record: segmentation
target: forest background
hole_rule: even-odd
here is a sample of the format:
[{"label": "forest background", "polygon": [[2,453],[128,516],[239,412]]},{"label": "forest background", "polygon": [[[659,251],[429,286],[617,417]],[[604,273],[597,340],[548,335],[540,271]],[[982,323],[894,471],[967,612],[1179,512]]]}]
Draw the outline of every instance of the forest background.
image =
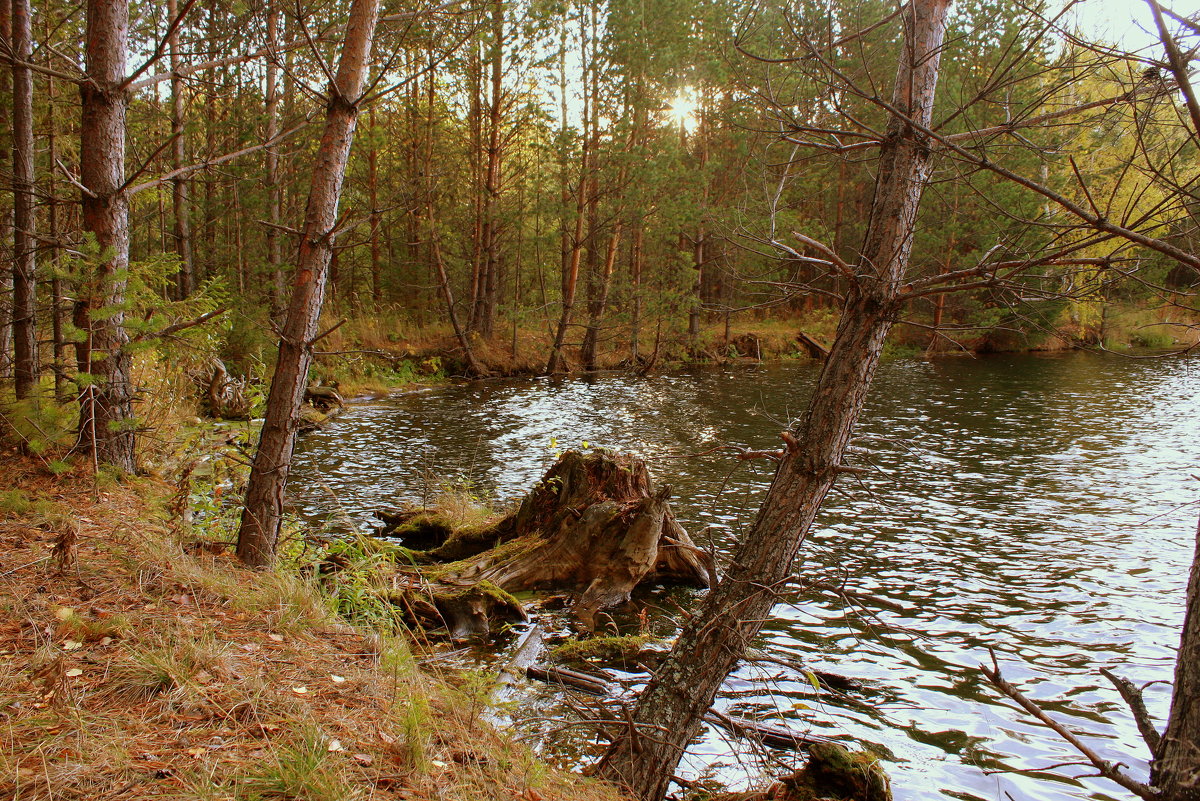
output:
[{"label": "forest background", "polygon": [[[691,359],[815,355],[831,340],[844,281],[814,259],[810,239],[842,253],[862,240],[874,181],[868,145],[882,113],[870,99],[832,90],[809,72],[787,68],[806,45],[794,31],[820,32],[834,65],[865,79],[894,70],[899,35],[888,3],[799,4],[785,11],[729,2],[615,2],[604,3],[499,3],[413,12],[384,8],[364,110],[348,167],[330,276],[325,328],[345,320],[316,354],[315,379],[384,386],[415,373],[536,373]],[[319,134],[319,96],[346,11],[337,4],[188,3],[134,3],[129,32],[130,64],[160,56],[128,84],[129,294],[114,303],[144,334],[222,309],[179,357],[203,373],[216,355],[233,376],[255,385],[269,370]],[[1195,181],[1173,105],[1133,91],[1146,85],[1144,58],[1121,58],[1072,36],[1072,13],[992,2],[956,3],[941,80],[949,113],[937,130],[951,137],[1051,116],[997,148],[1007,167],[1125,224],[1191,249],[1192,210],[1172,189]],[[1045,198],[981,170],[948,169],[933,178],[923,206],[912,260],[925,273],[948,273],[1011,254],[1051,251],[1074,238],[1071,265],[1047,265],[1013,280],[913,299],[891,345],[893,352],[1059,349],[1080,345],[1168,347],[1189,340],[1191,269],[1122,240],[1090,241]],[[101,255],[80,229],[78,81],[83,74],[85,14],[78,5],[40,6],[31,22],[33,231],[34,295],[17,286],[18,321],[36,318],[37,373],[51,372],[63,398],[87,324],[76,307]],[[0,333],[0,369],[11,372],[14,346],[8,325]],[[800,147],[799,129],[812,129],[821,147]],[[1,219],[11,227],[12,195],[4,195]],[[1174,184],[1160,180],[1162,164],[1172,164]]]}]

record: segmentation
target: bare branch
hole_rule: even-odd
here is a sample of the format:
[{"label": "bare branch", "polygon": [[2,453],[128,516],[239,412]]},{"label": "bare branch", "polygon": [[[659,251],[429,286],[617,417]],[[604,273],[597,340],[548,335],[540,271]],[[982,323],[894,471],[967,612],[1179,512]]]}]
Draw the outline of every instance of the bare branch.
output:
[{"label": "bare branch", "polygon": [[169,336],[179,332],[202,324],[210,320],[223,314],[229,310],[226,306],[204,314],[191,320],[183,321],[170,325],[157,332],[140,337],[137,339],[156,338],[160,338]]},{"label": "bare branch", "polygon": [[130,195],[162,185],[182,176],[223,164],[241,157],[272,146],[296,133],[309,125],[308,119],[294,127],[269,140],[213,159],[176,169],[150,181],[134,186],[128,191]]},{"label": "bare branch", "polygon": [[1076,735],[1064,726],[1050,718],[1043,709],[1024,695],[1003,677],[993,655],[993,668],[980,665],[980,670],[990,683],[1020,706],[1029,714],[1056,733],[1085,757],[1099,771],[1100,775],[1118,784],[1146,801],[1156,801],[1158,795],[1151,787],[1132,778],[1120,770],[1117,766],[1101,757]]},{"label": "bare branch", "polygon": [[1157,753],[1161,737],[1154,724],[1145,705],[1142,695],[1142,690],[1126,678],[1118,676],[1106,668],[1100,668],[1099,672],[1107,678],[1116,688],[1129,707],[1137,725],[1140,734],[1147,745],[1152,755]]}]

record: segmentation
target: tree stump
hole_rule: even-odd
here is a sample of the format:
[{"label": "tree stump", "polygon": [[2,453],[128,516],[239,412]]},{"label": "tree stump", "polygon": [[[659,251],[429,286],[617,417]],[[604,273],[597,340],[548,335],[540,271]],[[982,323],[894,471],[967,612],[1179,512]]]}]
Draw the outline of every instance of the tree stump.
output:
[{"label": "tree stump", "polygon": [[[402,543],[426,546],[413,557],[432,565],[421,568],[435,598],[444,593],[460,593],[472,587],[492,587],[504,596],[531,590],[566,590],[577,594],[572,612],[590,631],[595,629],[597,612],[628,602],[632,590],[642,584],[660,582],[710,588],[717,578],[711,556],[696,546],[675,518],[669,504],[670,487],[654,490],[645,462],[635,457],[602,451],[567,451],[522,501],[517,510],[494,525],[482,529],[453,531],[435,516],[424,514],[390,516],[393,527],[382,532],[399,536]],[[464,620],[451,608],[442,612],[450,631],[481,633],[483,621],[476,606],[472,620]]]}]

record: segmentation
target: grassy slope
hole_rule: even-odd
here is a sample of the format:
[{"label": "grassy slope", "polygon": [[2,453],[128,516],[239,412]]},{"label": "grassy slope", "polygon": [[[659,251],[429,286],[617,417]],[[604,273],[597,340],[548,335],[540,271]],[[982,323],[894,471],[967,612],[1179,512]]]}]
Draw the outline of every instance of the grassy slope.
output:
[{"label": "grassy slope", "polygon": [[352,627],[332,614],[328,595],[312,583],[284,572],[251,574],[226,555],[188,549],[167,513],[172,489],[151,479],[96,485],[83,475],[53,477],[37,462],[8,451],[0,477],[0,798],[77,798],[348,799],[352,798],[551,799],[598,801],[617,798],[609,789],[575,775],[554,772],[482,720],[489,682],[477,676],[437,675],[424,668],[407,639]]}]

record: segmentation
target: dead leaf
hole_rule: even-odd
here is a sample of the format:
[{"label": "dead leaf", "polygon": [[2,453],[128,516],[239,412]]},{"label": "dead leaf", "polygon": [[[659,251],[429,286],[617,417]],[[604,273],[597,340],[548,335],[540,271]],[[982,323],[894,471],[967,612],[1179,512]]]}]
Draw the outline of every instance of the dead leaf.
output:
[{"label": "dead leaf", "polygon": [[302,695],[308,693],[307,687],[303,686],[292,687],[292,692]]},{"label": "dead leaf", "polygon": [[328,744],[327,749],[331,753],[343,751],[344,748],[340,740],[334,739]]},{"label": "dead leaf", "polygon": [[373,764],[373,759],[370,755],[363,753],[357,753],[352,755],[352,758],[359,764],[365,766],[369,766]]},{"label": "dead leaf", "polygon": [[333,683],[338,684],[344,683],[346,681],[346,677],[334,674],[330,674],[330,679]]},{"label": "dead leaf", "polygon": [[271,633],[267,636],[273,641],[278,642],[283,642],[285,638],[281,634]]},{"label": "dead leaf", "polygon": [[73,668],[65,671],[65,676],[70,677],[77,677],[82,675],[84,671],[79,668]]},{"label": "dead leaf", "polygon": [[63,644],[64,650],[71,651],[76,650],[82,647],[83,643],[78,641],[70,640],[66,640]]}]

